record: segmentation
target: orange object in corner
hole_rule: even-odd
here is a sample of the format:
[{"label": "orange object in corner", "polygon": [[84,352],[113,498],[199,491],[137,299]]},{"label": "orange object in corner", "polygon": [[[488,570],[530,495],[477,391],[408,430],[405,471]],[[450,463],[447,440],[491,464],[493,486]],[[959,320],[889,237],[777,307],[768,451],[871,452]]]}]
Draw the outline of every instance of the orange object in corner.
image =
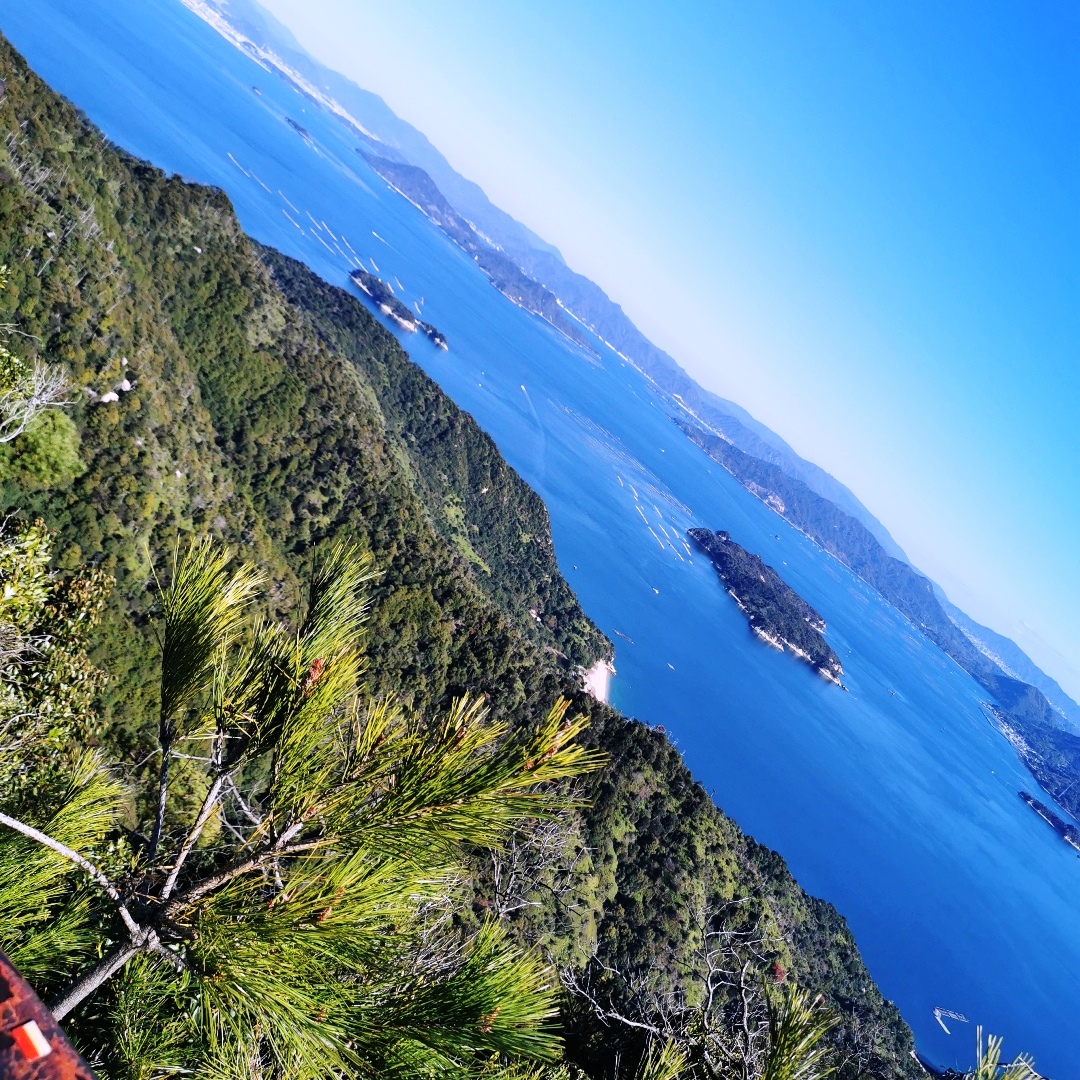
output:
[{"label": "orange object in corner", "polygon": [[0,1080],[95,1080],[93,1073],[69,1043],[52,1015],[4,954],[0,952]]}]

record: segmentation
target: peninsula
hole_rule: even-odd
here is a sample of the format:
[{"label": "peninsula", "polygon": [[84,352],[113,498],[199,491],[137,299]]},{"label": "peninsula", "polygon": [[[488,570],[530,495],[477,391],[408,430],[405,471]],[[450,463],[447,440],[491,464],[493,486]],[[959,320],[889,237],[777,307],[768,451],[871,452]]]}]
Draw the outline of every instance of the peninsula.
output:
[{"label": "peninsula", "polygon": [[751,630],[765,642],[782,651],[789,649],[798,657],[811,665],[827,680],[841,686],[842,667],[839,658],[824,639],[825,622],[815,610],[781,579],[774,569],[732,540],[727,532],[696,528],[688,530],[688,535],[700,549],[708,555],[727,590],[747,617]]},{"label": "peninsula", "polygon": [[350,272],[350,278],[374,303],[382,313],[391,319],[400,327],[408,332],[422,331],[435,345],[444,350],[448,350],[448,344],[444,335],[433,326],[417,317],[395,295],[391,287],[379,277],[362,269],[355,269]]}]

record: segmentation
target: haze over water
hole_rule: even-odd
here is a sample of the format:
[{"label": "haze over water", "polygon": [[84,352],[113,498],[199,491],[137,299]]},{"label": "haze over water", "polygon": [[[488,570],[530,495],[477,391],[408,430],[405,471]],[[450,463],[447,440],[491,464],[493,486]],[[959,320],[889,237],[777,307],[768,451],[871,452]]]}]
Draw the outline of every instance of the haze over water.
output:
[{"label": "haze over water", "polygon": [[[867,586],[775,515],[683,437],[646,379],[598,343],[599,363],[499,295],[466,256],[367,168],[344,128],[242,55],[173,0],[8,0],[0,5],[0,27],[46,80],[76,103],[118,145],[193,180],[225,188],[250,234],[308,263],[327,280],[347,287],[349,248],[395,288],[450,340],[447,354],[418,336],[401,336],[414,359],[494,437],[506,458],[542,496],[550,511],[560,565],[586,609],[617,647],[613,705],[672,734],[697,778],[748,833],[782,853],[805,889],[834,903],[847,918],[874,977],[913,1027],[921,1051],[936,1063],[967,1065],[972,1058],[975,1023],[1007,1037],[1006,1052],[1031,1051],[1041,1072],[1060,1080],[1080,1077],[1080,858],[1016,797],[1035,783],[984,717],[977,685]],[[685,529],[696,524],[722,530],[772,564],[828,621],[827,637],[844,664],[847,694],[755,639],[710,566],[683,547]],[[946,1035],[931,1015],[936,1005],[968,1016]],[[308,129],[311,146],[284,121],[287,116]]]}]

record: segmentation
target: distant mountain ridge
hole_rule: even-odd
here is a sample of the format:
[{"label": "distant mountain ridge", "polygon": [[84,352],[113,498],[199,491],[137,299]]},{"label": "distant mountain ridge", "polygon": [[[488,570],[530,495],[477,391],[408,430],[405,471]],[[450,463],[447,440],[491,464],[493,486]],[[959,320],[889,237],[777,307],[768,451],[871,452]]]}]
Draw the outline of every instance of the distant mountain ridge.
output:
[{"label": "distant mountain ridge", "polygon": [[[492,203],[479,186],[461,176],[425,136],[399,117],[379,97],[310,57],[291,33],[255,0],[180,0],[232,42],[344,122],[365,145],[359,151],[373,169],[473,256],[495,286],[516,303],[539,315],[580,345],[585,340],[562,314],[569,315],[646,375],[669,401],[680,427],[752,490],[876,588],[997,699],[1011,716],[1041,730],[1080,729],[1080,707],[1015,644],[975,622],[948,602],[938,586],[914,569],[886,528],[845,485],[798,453],[741,407],[701,387],[671,356],[647,339],[624,312],[597,284],[568,268],[559,251]],[[821,515],[846,539],[838,549],[835,536],[806,524]],[[802,510],[811,517],[797,521]]]},{"label": "distant mountain ridge", "polygon": [[939,597],[946,612],[952,620],[978,649],[999,665],[1006,673],[1017,679],[1031,684],[1039,689],[1063,718],[1071,731],[1080,735],[1080,706],[1060,686],[1054,679],[1039,669],[1015,642],[980,624],[947,600],[943,593],[939,593]]}]

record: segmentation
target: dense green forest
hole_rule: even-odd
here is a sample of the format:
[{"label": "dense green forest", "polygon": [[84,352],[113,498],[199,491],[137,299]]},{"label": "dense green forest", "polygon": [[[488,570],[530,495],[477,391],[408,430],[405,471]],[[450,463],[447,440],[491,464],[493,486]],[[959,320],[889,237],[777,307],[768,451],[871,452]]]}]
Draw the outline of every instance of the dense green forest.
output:
[{"label": "dense green forest", "polygon": [[[255,565],[265,580],[249,606],[271,626],[307,626],[311,575],[345,543],[368,568],[359,702],[366,710],[392,699],[414,731],[444,731],[441,753],[453,756],[458,728],[438,727],[465,696],[478,704],[467,730],[490,733],[499,754],[546,730],[552,754],[562,749],[548,722],[559,699],[587,723],[577,740],[607,764],[577,771],[557,808],[506,836],[462,829],[445,839],[464,874],[450,922],[476,956],[513,949],[521,980],[535,990],[538,957],[561,973],[557,1022],[539,1006],[525,1021],[548,1031],[549,1042],[474,1040],[467,1053],[565,1055],[562,1076],[632,1076],[640,1059],[676,1045],[688,1075],[703,1075],[709,1053],[754,1057],[736,1038],[744,1003],[762,1047],[779,1038],[776,1008],[826,1010],[833,1021],[823,1043],[844,1078],[917,1076],[910,1031],[874,984],[839,913],[800,890],[779,856],[742,834],[695,782],[666,735],[619,715],[582,693],[579,670],[612,652],[558,571],[546,509],[473,421],[449,400],[354,297],[244,236],[222,192],[185,183],[115,149],[2,43],[0,260],[9,267],[0,320],[14,329],[7,346],[28,365],[43,359],[64,369],[70,402],[0,449],[0,494],[10,518],[0,573],[14,582],[30,539],[49,559],[29,637],[70,643],[54,650],[63,684],[20,690],[65,719],[24,739],[31,775],[83,747],[110,765],[101,795],[117,803],[112,825],[75,836],[123,878],[123,858],[142,859],[139,821],[153,821],[155,781],[169,742],[160,633],[175,583],[174,553],[211,536],[231,551],[228,574]],[[144,1017],[149,1007],[118,980],[70,1014],[74,1036],[89,1040],[88,1016]],[[206,787],[196,768],[178,759],[162,829],[179,829]],[[82,927],[86,889],[64,886],[41,908],[61,929],[40,939],[61,956],[65,912]],[[33,958],[35,943],[23,941],[0,911],[0,947]],[[254,756],[244,779],[272,806],[266,759]],[[0,797],[0,811],[38,814],[30,786]],[[183,1028],[184,1005],[167,984],[154,983],[153,993]],[[469,1021],[485,1035],[502,1030],[479,999]],[[99,1062],[109,1076],[158,1075],[133,1068],[134,1058]],[[69,975],[91,962],[91,946],[72,936]],[[224,838],[205,851],[200,844],[192,866],[230,858]],[[324,657],[306,655],[295,684],[311,687]],[[17,854],[10,836],[0,832],[0,878]],[[799,1005],[793,986],[822,996],[821,1006]],[[15,688],[25,679],[13,658],[6,677]],[[215,837],[238,824],[222,809]],[[514,768],[531,772],[537,759],[518,755]],[[463,1043],[439,1050],[460,1057]]]}]

